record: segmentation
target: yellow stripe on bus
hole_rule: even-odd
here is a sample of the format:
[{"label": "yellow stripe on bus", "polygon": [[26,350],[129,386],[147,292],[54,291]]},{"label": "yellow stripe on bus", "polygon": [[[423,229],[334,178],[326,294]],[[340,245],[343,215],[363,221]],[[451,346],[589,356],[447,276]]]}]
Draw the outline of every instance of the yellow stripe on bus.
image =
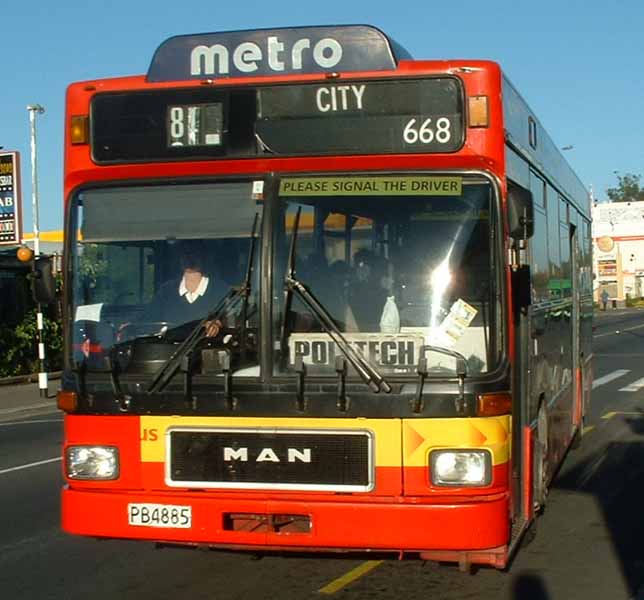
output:
[{"label": "yellow stripe on bus", "polygon": [[404,420],[394,419],[326,419],[304,418],[248,418],[161,416],[145,416],[140,418],[141,461],[146,462],[163,462],[165,458],[165,436],[168,429],[172,427],[243,429],[274,429],[339,431],[354,430],[366,430],[374,433],[375,455],[375,467],[422,467],[426,466],[429,452],[435,448],[482,448],[490,450],[494,466],[508,461],[510,448],[510,416],[483,418],[440,418]]},{"label": "yellow stripe on bus", "polygon": [[142,462],[163,462],[165,458],[165,433],[171,427],[221,428],[236,429],[255,429],[336,430],[340,431],[353,430],[368,430],[374,434],[375,457],[375,465],[379,467],[401,467],[401,448],[400,419],[326,419],[304,418],[248,418],[161,416],[142,416],[140,422],[141,458]]},{"label": "yellow stripe on bus", "polygon": [[443,418],[403,420],[403,440],[404,458],[403,462],[406,467],[425,467],[428,463],[428,455],[431,450],[437,448],[477,448],[488,449],[492,454],[493,465],[503,464],[509,460],[511,421],[509,416],[484,418]]}]

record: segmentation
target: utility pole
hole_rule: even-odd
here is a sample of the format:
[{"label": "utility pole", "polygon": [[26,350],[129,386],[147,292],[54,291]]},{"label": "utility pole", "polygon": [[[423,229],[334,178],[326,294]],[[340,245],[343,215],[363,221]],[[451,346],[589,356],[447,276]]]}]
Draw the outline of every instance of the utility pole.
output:
[{"label": "utility pole", "polygon": [[[37,151],[36,128],[36,114],[43,114],[46,110],[39,104],[27,105],[29,113],[30,127],[31,155],[32,195],[32,211],[34,243],[34,261],[36,261],[40,255],[38,182],[37,173]],[[38,380],[40,397],[46,397],[48,393],[48,375],[45,366],[45,357],[44,334],[42,307],[40,301],[37,304],[37,338],[39,369]]]}]

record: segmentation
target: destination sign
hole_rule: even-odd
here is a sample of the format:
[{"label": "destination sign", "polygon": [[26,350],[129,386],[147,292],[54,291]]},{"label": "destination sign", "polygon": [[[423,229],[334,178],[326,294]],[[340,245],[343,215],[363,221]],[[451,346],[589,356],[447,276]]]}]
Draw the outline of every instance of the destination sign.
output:
[{"label": "destination sign", "polygon": [[17,152],[0,153],[0,245],[15,245],[21,242],[21,209],[19,156]]},{"label": "destination sign", "polygon": [[226,77],[238,77],[333,72],[378,71],[395,69],[400,58],[409,58],[408,52],[392,41],[381,31],[372,26],[358,25],[267,29],[187,35],[172,37],[161,44],[154,54],[146,79],[151,82],[214,79]]},{"label": "destination sign", "polygon": [[463,95],[460,83],[455,77],[346,83],[329,85],[285,86],[258,89],[258,119],[256,130],[259,137],[272,152],[280,154],[297,154],[419,152],[452,152],[459,149],[463,142]]},{"label": "destination sign", "polygon": [[390,81],[371,80],[326,84],[306,84],[257,87],[159,90],[144,92],[97,94],[91,103],[92,153],[96,163],[253,157],[412,153],[445,153],[458,151],[464,143],[463,84],[454,76]]},{"label": "destination sign", "polygon": [[166,128],[168,135],[168,146],[221,146],[223,142],[223,107],[221,103],[169,106],[167,110]]}]

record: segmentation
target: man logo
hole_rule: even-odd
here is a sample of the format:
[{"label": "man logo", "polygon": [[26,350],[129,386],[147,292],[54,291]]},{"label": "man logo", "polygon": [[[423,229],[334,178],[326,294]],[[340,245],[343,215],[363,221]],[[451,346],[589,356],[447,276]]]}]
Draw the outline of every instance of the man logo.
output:
[{"label": "man logo", "polygon": [[[278,463],[284,460],[290,463],[300,462],[307,463],[311,463],[311,448],[306,448],[302,449],[288,448],[285,456],[279,457],[277,453],[271,448],[262,448],[256,456],[251,456],[250,461],[259,462],[273,462]],[[241,447],[236,449],[231,447],[223,447],[223,454],[224,462],[240,461],[241,462],[249,462],[249,451],[247,447]]]}]

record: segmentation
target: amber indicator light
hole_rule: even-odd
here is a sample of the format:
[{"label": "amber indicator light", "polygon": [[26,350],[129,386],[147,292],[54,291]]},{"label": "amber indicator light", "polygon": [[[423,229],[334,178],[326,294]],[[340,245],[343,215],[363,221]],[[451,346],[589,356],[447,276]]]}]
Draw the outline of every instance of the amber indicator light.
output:
[{"label": "amber indicator light", "polygon": [[89,139],[89,117],[85,114],[80,116],[72,116],[70,124],[70,136],[72,144],[87,144]]},{"label": "amber indicator light", "polygon": [[501,393],[496,393],[479,395],[477,399],[477,416],[498,416],[512,413],[511,412],[512,404],[512,396],[508,393],[505,392]]},{"label": "amber indicator light", "polygon": [[489,127],[489,117],[488,96],[472,96],[468,98],[468,124],[470,128]]},{"label": "amber indicator light", "polygon": [[67,412],[75,412],[78,407],[78,402],[77,393],[70,391],[64,391],[62,390],[57,392],[57,405],[58,409]]}]

